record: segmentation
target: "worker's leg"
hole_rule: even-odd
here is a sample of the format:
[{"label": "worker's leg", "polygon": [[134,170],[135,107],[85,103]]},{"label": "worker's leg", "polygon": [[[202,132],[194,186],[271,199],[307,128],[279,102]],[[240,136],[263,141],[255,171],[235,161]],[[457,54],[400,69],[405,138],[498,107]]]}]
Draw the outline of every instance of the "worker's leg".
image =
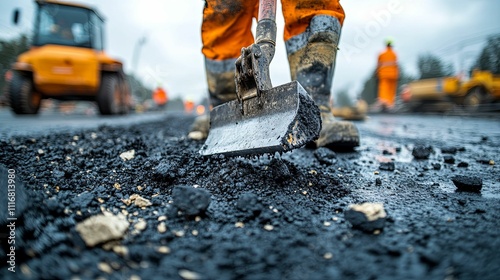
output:
[{"label": "worker's leg", "polygon": [[378,100],[380,104],[381,105],[388,109],[392,109],[394,106],[396,94],[397,80],[393,79],[389,79],[384,78],[380,79],[379,78]]},{"label": "worker's leg", "polygon": [[285,18],[285,39],[292,80],[297,80],[312,97],[321,110],[322,128],[319,138],[316,142],[317,146],[340,147],[347,147],[351,148],[359,145],[359,132],[351,122],[342,122],[335,120],[331,111],[330,98],[338,44],[344,17],[344,12],[338,0],[330,1],[313,1],[295,0],[293,1],[282,1],[283,11]]},{"label": "worker's leg", "polygon": [[[257,16],[258,10],[258,0],[207,0],[205,3],[201,33],[203,46],[202,51],[205,58],[205,67],[211,108],[236,98],[235,71],[235,62],[241,53],[241,48],[253,44],[253,36],[251,32],[252,19]],[[209,128],[209,115],[204,115],[197,118],[191,127],[190,138],[203,139],[207,137]]]},{"label": "worker's leg", "polygon": [[378,84],[378,102],[382,108],[387,106],[386,101],[387,98],[386,97],[388,89],[387,84],[387,79],[379,79]]},{"label": "worker's leg", "polygon": [[397,80],[395,79],[391,79],[389,82],[389,93],[390,95],[388,96],[389,108],[392,109],[394,108],[396,99],[397,91]]},{"label": "worker's leg", "polygon": [[235,72],[235,61],[240,56],[242,47],[248,46],[253,43],[253,36],[251,32],[252,18],[257,15],[258,5],[258,1],[254,0],[250,1],[246,0],[207,0],[203,13],[202,32],[202,38],[203,46],[202,51],[205,57],[205,65],[211,105],[216,106],[224,102],[231,100],[236,99],[236,90],[234,78]]}]

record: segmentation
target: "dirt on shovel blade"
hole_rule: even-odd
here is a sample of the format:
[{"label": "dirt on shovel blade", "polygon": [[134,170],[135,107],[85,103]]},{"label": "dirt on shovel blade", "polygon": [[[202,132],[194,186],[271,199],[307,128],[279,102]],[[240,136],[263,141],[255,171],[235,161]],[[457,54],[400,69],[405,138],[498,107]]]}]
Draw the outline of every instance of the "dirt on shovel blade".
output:
[{"label": "dirt on shovel blade", "polygon": [[307,143],[318,138],[321,127],[321,121],[319,109],[311,98],[297,81],[274,87],[259,98],[254,98],[244,101],[244,113],[241,112],[241,104],[236,100],[216,107],[211,113],[211,129],[205,144],[199,152],[203,155],[223,154],[233,156],[282,152],[286,152],[303,146]]}]

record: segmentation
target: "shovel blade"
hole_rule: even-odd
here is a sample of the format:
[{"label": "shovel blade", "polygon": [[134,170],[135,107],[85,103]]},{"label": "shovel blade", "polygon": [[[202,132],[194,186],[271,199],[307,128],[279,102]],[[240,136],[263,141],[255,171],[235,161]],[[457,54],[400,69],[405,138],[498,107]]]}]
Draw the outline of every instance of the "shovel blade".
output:
[{"label": "shovel blade", "polygon": [[232,156],[241,156],[290,151],[303,146],[309,142],[318,139],[321,128],[321,119],[319,109],[312,99],[297,81],[289,83],[275,87],[262,93],[260,97],[246,100],[243,103],[244,115],[241,111],[241,104],[236,100],[228,102],[214,108],[210,113],[211,121],[209,135],[200,151],[203,156],[221,154]]}]

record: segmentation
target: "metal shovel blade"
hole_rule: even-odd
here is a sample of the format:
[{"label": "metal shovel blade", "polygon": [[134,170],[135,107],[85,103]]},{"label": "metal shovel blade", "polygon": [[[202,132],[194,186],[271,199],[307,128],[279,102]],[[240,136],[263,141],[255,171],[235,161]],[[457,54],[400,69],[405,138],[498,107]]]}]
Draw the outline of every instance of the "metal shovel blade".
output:
[{"label": "metal shovel blade", "polygon": [[211,121],[210,131],[207,139],[200,151],[201,155],[225,154],[231,156],[239,156],[290,151],[318,138],[321,128],[321,119],[319,109],[312,99],[297,81],[275,87],[262,93],[260,97],[249,99],[243,102],[244,115],[241,111],[241,105],[238,100],[228,102],[214,108],[210,113]]}]

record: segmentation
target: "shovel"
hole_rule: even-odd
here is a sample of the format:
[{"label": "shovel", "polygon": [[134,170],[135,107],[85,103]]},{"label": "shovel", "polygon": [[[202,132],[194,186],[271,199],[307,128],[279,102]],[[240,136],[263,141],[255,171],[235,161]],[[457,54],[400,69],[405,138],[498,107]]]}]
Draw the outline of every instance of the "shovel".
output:
[{"label": "shovel", "polygon": [[259,15],[255,43],[248,47],[242,49],[241,55],[236,61],[235,76],[237,99],[215,107],[210,113],[210,131],[205,143],[199,152],[203,156],[221,154],[232,156],[240,156],[281,153],[301,147],[310,142],[318,139],[321,128],[320,110],[309,95],[296,80],[273,88],[270,79],[269,66],[275,52],[276,30],[276,0],[260,0],[259,7]]}]

